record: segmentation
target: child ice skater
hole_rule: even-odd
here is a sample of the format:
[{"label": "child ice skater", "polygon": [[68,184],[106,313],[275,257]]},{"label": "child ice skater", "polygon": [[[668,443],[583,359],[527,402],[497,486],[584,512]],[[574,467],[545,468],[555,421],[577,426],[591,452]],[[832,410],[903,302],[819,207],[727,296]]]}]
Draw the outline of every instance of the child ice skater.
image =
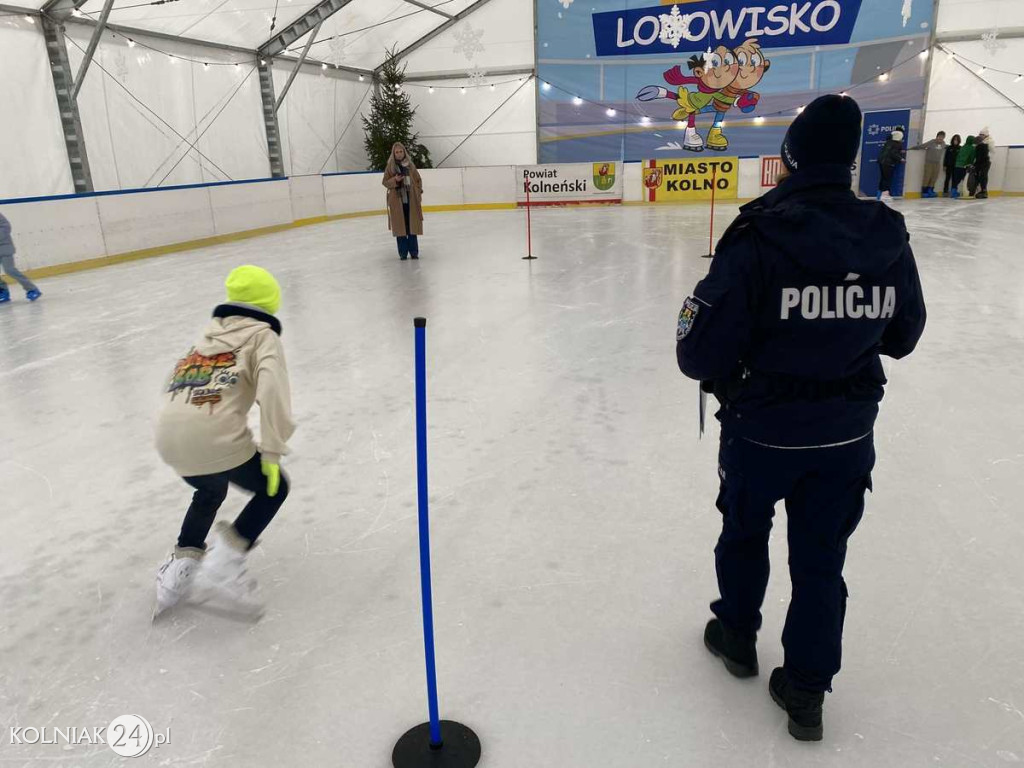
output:
[{"label": "child ice skater", "polygon": [[[280,286],[270,273],[256,266],[241,266],[230,273],[226,282],[228,303],[217,306],[202,338],[179,360],[164,393],[164,402],[158,421],[156,441],[159,455],[195,490],[174,551],[157,573],[157,615],[182,600],[198,603],[221,603],[221,607],[249,614],[262,613],[254,581],[246,576],[245,557],[284,502],[289,492],[288,478],[280,471],[280,459],[287,451],[287,441],[293,433],[289,383],[277,314],[280,304]],[[219,522],[209,552],[205,543],[216,515],[232,484],[254,495],[233,523]],[[261,446],[257,448],[246,419],[254,403],[260,404]]]},{"label": "child ice skater", "polygon": [[[26,296],[29,301],[35,301],[42,295],[38,288],[22,273],[17,269],[14,259],[16,251],[11,233],[12,229],[10,221],[0,212],[0,269],[20,284],[26,292]],[[11,299],[10,293],[7,283],[0,276],[0,303],[8,303]]]}]

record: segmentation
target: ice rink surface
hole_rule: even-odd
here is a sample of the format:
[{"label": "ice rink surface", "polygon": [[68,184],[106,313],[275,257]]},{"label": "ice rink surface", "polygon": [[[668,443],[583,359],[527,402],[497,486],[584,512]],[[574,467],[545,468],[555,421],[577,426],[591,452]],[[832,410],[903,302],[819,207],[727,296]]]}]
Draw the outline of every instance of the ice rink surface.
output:
[{"label": "ice rink surface", "polygon": [[[428,215],[421,262],[399,262],[382,217],[334,222],[229,245],[41,281],[42,301],[0,306],[0,765],[108,766],[124,762],[105,746],[10,746],[9,727],[105,726],[120,714],[139,713],[172,739],[140,762],[157,765],[386,767],[397,736],[426,717],[416,538],[412,317],[428,315],[429,420],[435,603],[442,716],[472,724],[483,740],[485,768],[812,767],[1013,766],[1024,762],[1024,265],[1021,246],[1024,200],[918,201],[897,204],[907,216],[929,306],[929,325],[916,355],[894,365],[877,432],[878,465],[865,519],[851,542],[844,668],[826,701],[825,742],[795,743],[766,691],[767,673],[783,658],[779,641],[789,591],[783,527],[772,538],[773,572],[760,639],[761,678],[737,682],[702,648],[701,633],[716,593],[712,550],[721,520],[715,508],[717,423],[697,442],[697,386],[679,375],[674,356],[675,321],[682,301],[706,270],[707,210],[700,207],[547,209],[534,214],[536,262],[524,262],[524,213],[505,211]],[[247,626],[186,608],[151,625],[154,572],[174,542],[190,492],[152,449],[152,423],[163,379],[203,328],[229,269],[246,261],[269,267],[284,285],[282,320],[299,426],[288,463],[293,493],[251,559],[269,609],[261,624]],[[231,519],[243,500],[233,493],[222,512]]]}]

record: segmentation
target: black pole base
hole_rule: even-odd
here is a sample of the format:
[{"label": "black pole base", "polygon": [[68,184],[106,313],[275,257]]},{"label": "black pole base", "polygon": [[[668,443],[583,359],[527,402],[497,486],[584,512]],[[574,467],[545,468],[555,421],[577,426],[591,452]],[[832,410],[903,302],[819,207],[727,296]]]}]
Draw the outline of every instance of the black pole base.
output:
[{"label": "black pole base", "polygon": [[709,259],[713,258],[713,253],[711,253],[701,254],[701,258],[704,258]]},{"label": "black pole base", "polygon": [[430,743],[430,723],[424,723],[409,730],[399,739],[393,750],[392,761],[394,768],[474,768],[479,762],[481,755],[481,743],[475,733],[465,725],[450,720],[440,720],[442,745],[434,748]]},{"label": "black pole base", "polygon": [[525,257],[522,257],[522,260],[534,260],[538,257],[536,257],[531,254]]}]

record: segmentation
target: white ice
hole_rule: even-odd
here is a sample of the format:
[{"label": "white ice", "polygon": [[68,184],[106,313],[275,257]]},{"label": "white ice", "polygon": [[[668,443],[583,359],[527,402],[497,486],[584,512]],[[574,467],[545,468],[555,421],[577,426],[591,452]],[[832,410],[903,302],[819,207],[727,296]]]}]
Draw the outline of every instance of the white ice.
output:
[{"label": "white ice", "polygon": [[[173,739],[146,759],[158,765],[385,767],[397,736],[426,717],[417,556],[413,402],[413,316],[428,316],[430,467],[441,715],[473,725],[484,743],[484,768],[637,768],[651,766],[1000,767],[1024,762],[1024,263],[1021,255],[1022,200],[904,202],[931,315],[917,354],[895,365],[877,432],[878,463],[866,517],[852,541],[846,575],[851,589],[843,668],[826,703],[826,738],[820,745],[796,744],[766,692],[767,672],[781,661],[780,634],[788,597],[783,526],[772,539],[774,568],[760,641],[762,677],[738,683],[702,648],[701,631],[716,593],[712,550],[720,523],[714,503],[717,427],[698,442],[696,385],[679,375],[674,356],[675,319],[683,299],[706,270],[706,209],[697,206],[540,210],[534,216],[536,262],[525,262],[522,211],[429,215],[421,262],[399,262],[382,218],[340,221],[214,248],[41,281],[42,301],[0,306],[0,765],[121,765],[105,746],[10,746],[10,726],[104,726],[117,715],[138,712]],[[264,621],[252,627],[186,609],[151,626],[154,571],[174,542],[190,491],[156,456],[150,434],[162,380],[205,323],[229,268],[249,261],[270,267],[284,284],[283,326],[300,426],[288,464],[294,491],[252,558],[269,607]],[[233,516],[243,499],[232,494],[223,514]]]}]

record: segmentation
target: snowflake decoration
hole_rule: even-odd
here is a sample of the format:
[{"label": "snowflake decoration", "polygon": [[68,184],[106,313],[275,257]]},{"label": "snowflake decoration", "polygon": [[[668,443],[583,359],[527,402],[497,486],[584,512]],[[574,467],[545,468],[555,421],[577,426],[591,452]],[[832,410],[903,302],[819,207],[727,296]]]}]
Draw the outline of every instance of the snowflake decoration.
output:
[{"label": "snowflake decoration", "polygon": [[483,29],[478,30],[467,23],[464,28],[460,29],[453,34],[458,44],[454,47],[454,52],[463,55],[467,61],[472,61],[476,54],[484,52],[485,48],[480,41],[484,31]]},{"label": "snowflake decoration", "polygon": [[343,61],[347,42],[346,38],[341,36],[336,36],[330,40],[329,46],[333,60],[339,62]]},{"label": "snowflake decoration", "polygon": [[673,5],[670,14],[659,14],[661,30],[659,37],[661,42],[677,48],[680,42],[688,37],[690,33],[689,26],[690,17],[679,13],[678,5]]},{"label": "snowflake decoration", "polygon": [[124,51],[117,51],[114,56],[111,65],[111,69],[114,77],[122,83],[126,83],[129,72],[129,67],[127,53]]},{"label": "snowflake decoration", "polygon": [[467,76],[469,80],[469,85],[472,87],[477,87],[485,85],[486,71],[478,67],[475,67],[467,72]]},{"label": "snowflake decoration", "polygon": [[901,11],[903,23],[903,27],[906,27],[911,17],[913,12],[912,8],[913,4],[913,0],[904,0]]},{"label": "snowflake decoration", "polygon": [[575,0],[558,0],[558,2],[562,5],[565,10],[567,11],[574,1]]},{"label": "snowflake decoration", "polygon": [[984,48],[990,53],[994,55],[1006,48],[1006,43],[1003,41],[998,39],[998,30],[992,30],[992,31],[985,33],[980,37]]}]

